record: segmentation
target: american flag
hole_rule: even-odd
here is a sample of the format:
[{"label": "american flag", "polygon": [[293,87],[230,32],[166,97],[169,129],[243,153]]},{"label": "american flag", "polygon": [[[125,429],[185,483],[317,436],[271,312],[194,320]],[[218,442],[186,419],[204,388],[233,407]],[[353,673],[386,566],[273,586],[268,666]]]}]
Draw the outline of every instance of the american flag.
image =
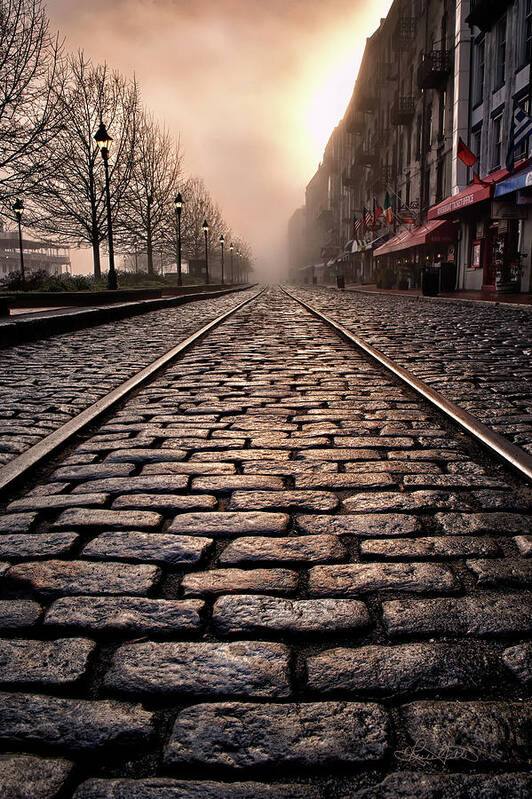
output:
[{"label": "american flag", "polygon": [[362,225],[362,219],[357,219],[355,215],[354,220],[354,231],[355,237],[358,241],[358,236],[360,229]]},{"label": "american flag", "polygon": [[372,223],[372,212],[364,207],[363,211],[364,221],[365,227],[368,228]]}]

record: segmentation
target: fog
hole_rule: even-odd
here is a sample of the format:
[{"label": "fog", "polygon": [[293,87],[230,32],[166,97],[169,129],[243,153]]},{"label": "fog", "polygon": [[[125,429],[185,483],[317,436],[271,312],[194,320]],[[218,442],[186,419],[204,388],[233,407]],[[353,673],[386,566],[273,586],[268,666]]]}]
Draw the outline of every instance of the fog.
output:
[{"label": "fog", "polygon": [[[389,8],[391,0],[239,0],[96,0],[74,3],[70,0],[47,0],[53,26],[66,36],[69,49],[83,48],[88,55],[138,78],[146,105],[181,139],[187,172],[202,175],[234,231],[248,240],[253,247],[257,270],[263,277],[276,277],[285,265],[286,224],[292,211],[304,202],[304,187],[316,169],[327,137],[340,118],[350,95],[365,42]],[[90,259],[73,258],[74,265],[90,267]]]}]

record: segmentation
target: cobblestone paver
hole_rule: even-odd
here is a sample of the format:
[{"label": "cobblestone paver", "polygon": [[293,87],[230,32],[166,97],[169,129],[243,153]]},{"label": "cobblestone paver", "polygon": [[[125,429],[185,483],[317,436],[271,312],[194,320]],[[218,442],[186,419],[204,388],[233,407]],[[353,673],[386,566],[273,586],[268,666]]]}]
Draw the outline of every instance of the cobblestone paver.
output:
[{"label": "cobblestone paver", "polygon": [[[420,301],[401,296],[342,292],[323,288],[309,289],[299,287],[290,291],[340,323],[423,380],[433,388],[527,451],[532,453],[532,311],[530,307],[458,302]],[[424,423],[421,419],[414,427],[421,429]],[[444,442],[435,441],[435,446]]]},{"label": "cobblestone paver", "polygon": [[23,344],[0,350],[0,465],[4,464],[33,445],[182,340],[217,316],[257,293],[255,289],[221,297],[193,302],[177,308],[149,312],[143,315],[71,333],[61,334],[39,342]]},{"label": "cobblestone paver", "polygon": [[528,689],[532,681],[530,535],[530,491],[420,400],[273,288],[240,312],[84,436],[33,485],[8,503],[0,520],[0,762],[0,798],[41,799],[525,799],[531,793]]}]

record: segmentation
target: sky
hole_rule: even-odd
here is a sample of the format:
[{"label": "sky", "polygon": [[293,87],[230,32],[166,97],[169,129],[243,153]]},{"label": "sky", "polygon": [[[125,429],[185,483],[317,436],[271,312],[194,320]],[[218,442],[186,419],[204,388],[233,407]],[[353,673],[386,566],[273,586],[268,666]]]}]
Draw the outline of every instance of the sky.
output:
[{"label": "sky", "polygon": [[[304,188],[319,164],[328,137],[341,118],[351,95],[366,38],[375,30],[391,4],[391,0],[163,0],[47,0],[52,25],[65,36],[68,49],[82,48],[87,55],[138,78],[145,104],[181,141],[187,173],[202,176],[232,229],[251,243],[256,260],[256,270],[261,277],[277,276],[286,263],[286,226],[291,213],[304,202]],[[73,257],[74,271],[90,270],[90,257]]]}]

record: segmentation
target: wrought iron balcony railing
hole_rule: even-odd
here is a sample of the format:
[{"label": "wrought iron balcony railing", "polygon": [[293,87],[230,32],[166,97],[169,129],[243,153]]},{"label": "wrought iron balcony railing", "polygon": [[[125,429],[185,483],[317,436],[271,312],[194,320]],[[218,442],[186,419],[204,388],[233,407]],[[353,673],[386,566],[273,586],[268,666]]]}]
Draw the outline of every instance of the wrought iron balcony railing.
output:
[{"label": "wrought iron balcony railing", "polygon": [[418,85],[420,89],[439,89],[443,87],[451,71],[451,62],[450,51],[446,50],[435,50],[421,54],[421,58],[418,69]]}]

